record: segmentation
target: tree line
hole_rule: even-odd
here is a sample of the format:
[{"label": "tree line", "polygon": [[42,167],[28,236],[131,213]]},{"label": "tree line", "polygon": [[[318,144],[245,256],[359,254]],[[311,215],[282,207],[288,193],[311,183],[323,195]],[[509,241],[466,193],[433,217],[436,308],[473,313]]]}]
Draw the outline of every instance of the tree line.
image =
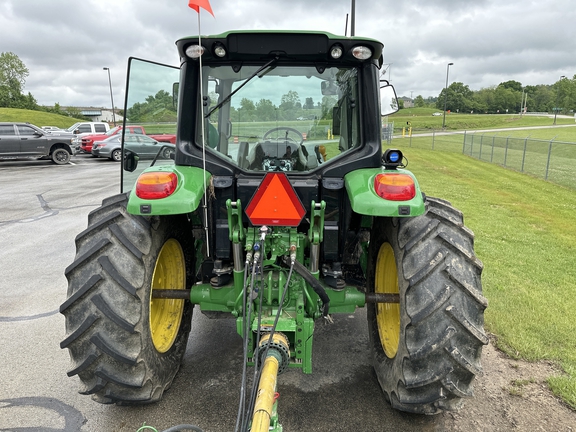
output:
[{"label": "tree line", "polygon": [[443,111],[446,101],[446,109],[452,112],[467,113],[518,113],[524,108],[529,112],[554,112],[570,114],[576,110],[576,75],[572,78],[562,77],[555,83],[551,85],[531,85],[523,86],[520,82],[512,80],[504,82],[494,86],[474,91],[461,82],[455,82],[440,92],[438,98],[425,100],[422,96],[417,96],[414,100],[414,106],[419,107],[432,106]]}]

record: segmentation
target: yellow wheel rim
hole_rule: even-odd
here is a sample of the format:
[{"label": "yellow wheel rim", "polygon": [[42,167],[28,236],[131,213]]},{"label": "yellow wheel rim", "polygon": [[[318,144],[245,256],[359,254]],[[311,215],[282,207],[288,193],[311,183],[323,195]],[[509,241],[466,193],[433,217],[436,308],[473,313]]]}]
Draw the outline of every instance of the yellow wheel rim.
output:
[{"label": "yellow wheel rim", "polygon": [[[398,350],[400,335],[400,305],[397,303],[377,303],[377,323],[381,344],[386,355],[390,358],[394,358]],[[379,250],[376,263],[375,280],[375,293],[388,293],[399,294],[398,279],[394,252],[390,243],[383,243]]]},{"label": "yellow wheel rim", "polygon": [[[150,295],[150,330],[153,343],[157,351],[161,353],[167,352],[172,346],[178,334],[183,314],[184,306],[184,300],[172,299],[152,299],[152,292]],[[178,241],[174,239],[169,239],[163,246],[157,259],[152,278],[152,289],[185,289],[185,263],[183,251]]]}]

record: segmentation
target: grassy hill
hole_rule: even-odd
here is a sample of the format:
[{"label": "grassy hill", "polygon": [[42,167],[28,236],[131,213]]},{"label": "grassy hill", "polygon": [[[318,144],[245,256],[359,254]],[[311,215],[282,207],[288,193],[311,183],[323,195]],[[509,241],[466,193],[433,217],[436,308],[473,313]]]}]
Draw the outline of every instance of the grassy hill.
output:
[{"label": "grassy hill", "polygon": [[81,120],[66,116],[40,111],[22,109],[6,108],[0,108],[0,122],[25,122],[30,123],[39,127],[48,125],[62,128],[66,128]]}]

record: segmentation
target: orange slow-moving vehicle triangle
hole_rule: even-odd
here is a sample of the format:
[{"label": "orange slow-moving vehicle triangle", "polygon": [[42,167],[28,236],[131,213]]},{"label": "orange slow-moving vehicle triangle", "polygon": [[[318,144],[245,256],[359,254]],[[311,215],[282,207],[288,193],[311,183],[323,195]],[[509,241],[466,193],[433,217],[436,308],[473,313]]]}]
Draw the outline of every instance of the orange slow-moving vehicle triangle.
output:
[{"label": "orange slow-moving vehicle triangle", "polygon": [[260,186],[257,190],[246,209],[246,213],[253,225],[292,226],[298,226],[306,212],[285,174],[281,173],[269,173],[264,178]]}]

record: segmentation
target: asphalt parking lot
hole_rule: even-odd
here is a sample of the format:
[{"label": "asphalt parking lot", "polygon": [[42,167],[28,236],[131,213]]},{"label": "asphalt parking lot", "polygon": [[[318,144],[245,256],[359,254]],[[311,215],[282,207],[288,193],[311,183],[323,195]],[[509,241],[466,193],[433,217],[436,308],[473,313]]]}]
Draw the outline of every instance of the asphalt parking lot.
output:
[{"label": "asphalt parking lot", "polygon": [[[145,424],[161,431],[178,424],[187,423],[196,425],[206,432],[233,431],[236,418],[242,362],[242,341],[236,333],[234,320],[209,320],[195,308],[192,331],[182,367],[171,388],[159,403],[141,407],[122,407],[98,404],[78,393],[79,382],[76,377],[68,378],[69,355],[58,346],[65,335],[64,318],[57,310],[66,297],[67,282],[63,270],[73,261],[75,252],[74,237],[87,226],[87,214],[99,206],[102,199],[119,192],[119,164],[87,155],[76,155],[70,164],[59,166],[49,161],[24,160],[0,162],[0,270],[0,329],[2,336],[0,355],[0,431],[136,431]],[[366,316],[363,309],[353,315],[336,315],[334,325],[318,325],[314,340],[313,375],[306,375],[292,369],[280,376],[278,382],[280,421],[286,431],[444,431],[445,416],[423,417],[393,411],[383,397],[368,360]]]}]

